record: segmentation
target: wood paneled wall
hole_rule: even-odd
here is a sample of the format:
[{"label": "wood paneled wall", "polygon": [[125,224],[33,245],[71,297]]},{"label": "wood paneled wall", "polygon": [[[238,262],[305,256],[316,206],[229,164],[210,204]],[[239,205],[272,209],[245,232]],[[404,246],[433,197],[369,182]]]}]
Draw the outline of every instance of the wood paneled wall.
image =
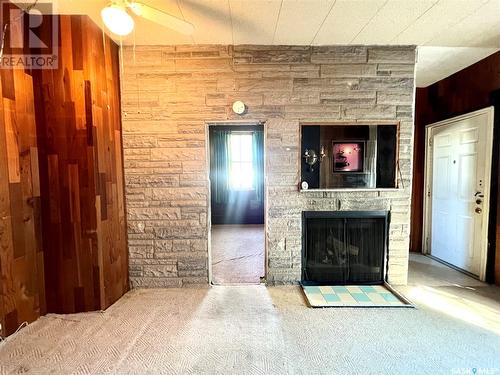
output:
[{"label": "wood paneled wall", "polygon": [[[2,126],[0,136],[0,253],[1,284],[0,315],[3,307],[4,335],[10,334],[23,321],[32,321],[45,312],[69,313],[105,309],[128,291],[128,261],[126,239],[121,133],[118,47],[86,16],[59,16],[59,69],[28,72],[20,70],[2,71]],[[49,32],[50,20],[43,23],[41,32]]]},{"label": "wood paneled wall", "polygon": [[69,313],[107,308],[128,290],[128,270],[124,205],[119,84],[118,48],[89,18],[80,16],[60,16],[61,41],[58,70],[43,70],[36,81],[40,90],[35,94],[39,129],[38,137],[42,193],[45,199],[42,207],[46,279],[47,309],[51,312]]},{"label": "wood paneled wall", "polygon": [[[44,262],[42,249],[41,220],[41,206],[35,114],[33,98],[33,78],[29,70],[1,68],[0,73],[0,210],[0,322],[2,326],[0,334],[7,335],[15,331],[23,321],[33,321],[46,312],[44,290]],[[13,51],[6,44],[4,54],[23,51]],[[8,16],[8,12],[4,12],[3,16]],[[13,30],[19,25],[12,25]]]},{"label": "wood paneled wall", "polygon": [[[412,251],[420,252],[422,248],[423,193],[424,185],[425,125],[494,105],[494,93],[500,89],[500,52],[498,52],[461,71],[426,88],[417,89],[416,102],[414,172],[411,223],[411,237],[410,246]],[[500,215],[496,216],[496,221],[490,222],[496,232],[496,236],[489,236],[496,248],[493,265],[495,283],[500,286]],[[496,184],[492,193],[498,196],[491,199],[493,204],[500,201],[494,198],[500,197],[500,171],[492,177],[497,179]],[[500,109],[497,104],[495,108],[497,120]],[[500,165],[500,161],[494,160],[494,165]],[[500,124],[496,123],[497,129]]]}]

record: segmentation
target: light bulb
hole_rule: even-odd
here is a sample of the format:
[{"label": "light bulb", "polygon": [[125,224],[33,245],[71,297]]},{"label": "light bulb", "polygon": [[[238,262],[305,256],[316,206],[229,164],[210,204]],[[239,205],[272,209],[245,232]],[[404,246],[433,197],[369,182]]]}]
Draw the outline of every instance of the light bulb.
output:
[{"label": "light bulb", "polygon": [[132,17],[126,12],[125,8],[115,5],[110,5],[110,6],[103,8],[101,12],[101,16],[104,23],[109,30],[116,35],[125,36],[131,33],[134,28],[134,21]]}]

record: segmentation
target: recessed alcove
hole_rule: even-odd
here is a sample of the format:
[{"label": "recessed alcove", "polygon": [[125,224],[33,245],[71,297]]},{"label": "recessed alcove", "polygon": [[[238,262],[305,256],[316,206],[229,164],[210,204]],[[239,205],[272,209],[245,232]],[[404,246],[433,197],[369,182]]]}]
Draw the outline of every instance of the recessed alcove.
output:
[{"label": "recessed alcove", "polygon": [[399,128],[398,124],[380,124],[372,123],[360,124],[356,123],[324,124],[310,124],[301,125],[301,189],[394,189],[398,187],[397,181],[398,165],[398,136]]}]

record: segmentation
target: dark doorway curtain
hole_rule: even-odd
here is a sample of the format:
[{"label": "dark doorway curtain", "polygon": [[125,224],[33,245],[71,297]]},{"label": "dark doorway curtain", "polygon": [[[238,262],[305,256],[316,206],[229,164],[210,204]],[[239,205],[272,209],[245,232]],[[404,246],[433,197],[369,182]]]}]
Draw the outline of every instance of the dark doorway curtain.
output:
[{"label": "dark doorway curtain", "polygon": [[224,130],[214,129],[210,135],[210,175],[213,203],[220,204],[225,204],[228,202],[229,190],[228,180],[229,162],[229,147],[228,149],[230,132],[229,130]]},{"label": "dark doorway curtain", "polygon": [[253,159],[254,177],[254,181],[256,197],[257,201],[263,204],[264,200],[264,134],[262,130],[258,130],[253,132]]}]

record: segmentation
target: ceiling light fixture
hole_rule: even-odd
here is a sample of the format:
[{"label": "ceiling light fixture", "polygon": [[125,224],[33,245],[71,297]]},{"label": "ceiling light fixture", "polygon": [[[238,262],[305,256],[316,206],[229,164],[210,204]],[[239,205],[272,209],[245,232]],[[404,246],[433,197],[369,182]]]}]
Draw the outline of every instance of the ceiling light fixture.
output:
[{"label": "ceiling light fixture", "polygon": [[135,23],[133,19],[127,12],[125,7],[116,4],[112,4],[102,9],[101,14],[102,19],[106,27],[113,33],[120,36],[125,36],[129,34],[133,31]]},{"label": "ceiling light fixture", "polygon": [[135,0],[114,0],[106,8],[102,9],[101,14],[102,19],[106,27],[115,34],[122,36],[130,34],[134,28],[134,20],[131,15],[134,15],[184,34],[191,35],[194,31],[194,26],[190,23],[182,19],[156,8],[144,4]]}]

